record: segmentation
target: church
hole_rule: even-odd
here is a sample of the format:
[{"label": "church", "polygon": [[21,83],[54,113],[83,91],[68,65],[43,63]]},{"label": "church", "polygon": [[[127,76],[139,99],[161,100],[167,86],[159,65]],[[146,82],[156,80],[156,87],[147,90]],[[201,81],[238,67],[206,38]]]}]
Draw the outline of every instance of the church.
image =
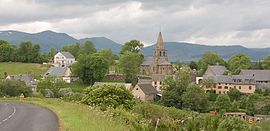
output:
[{"label": "church", "polygon": [[170,75],[173,74],[173,67],[171,63],[170,63],[168,59],[167,50],[164,46],[164,44],[161,32],[159,32],[157,42],[154,50],[153,51],[153,55],[151,59],[147,60],[144,61],[141,65],[141,74],[144,75],[151,76],[152,80],[152,85],[159,91],[163,90],[162,89],[162,82],[166,75]]}]

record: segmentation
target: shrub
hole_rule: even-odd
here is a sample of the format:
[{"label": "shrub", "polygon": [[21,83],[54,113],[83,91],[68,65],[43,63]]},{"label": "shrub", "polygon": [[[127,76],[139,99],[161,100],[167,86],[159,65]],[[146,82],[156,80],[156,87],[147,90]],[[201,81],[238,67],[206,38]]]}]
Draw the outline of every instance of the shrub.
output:
[{"label": "shrub", "polygon": [[94,106],[98,106],[102,108],[101,109],[105,110],[109,107],[114,108],[122,106],[126,109],[132,109],[132,108],[135,103],[133,96],[129,91],[125,89],[126,88],[121,86],[103,85],[105,86],[97,87],[89,87],[85,89],[85,95],[82,100],[83,103]]},{"label": "shrub", "polygon": [[219,125],[217,130],[220,131],[247,131],[249,128],[248,124],[243,120],[237,117],[226,117],[225,119],[221,121]]},{"label": "shrub", "polygon": [[12,97],[21,95],[23,93],[25,97],[28,97],[32,95],[32,91],[30,87],[27,87],[25,83],[21,81],[7,80],[5,81],[0,81],[0,95],[3,96],[10,96]]}]

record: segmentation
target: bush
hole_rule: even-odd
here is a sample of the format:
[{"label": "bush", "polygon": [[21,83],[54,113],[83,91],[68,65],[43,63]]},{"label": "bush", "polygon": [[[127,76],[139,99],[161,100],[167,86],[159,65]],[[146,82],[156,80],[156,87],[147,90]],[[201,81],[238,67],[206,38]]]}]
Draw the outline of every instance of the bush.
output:
[{"label": "bush", "polygon": [[226,117],[225,119],[221,121],[219,125],[217,130],[220,131],[247,131],[249,128],[248,124],[243,120],[237,117]]},{"label": "bush", "polygon": [[103,85],[105,86],[97,87],[89,87],[85,89],[85,95],[82,100],[83,103],[93,106],[97,106],[101,107],[101,109],[105,110],[108,108],[116,108],[121,106],[126,109],[132,109],[132,108],[135,103],[133,96],[129,91],[125,89],[126,88],[121,86]]},{"label": "bush", "polygon": [[9,97],[19,96],[23,93],[25,97],[28,97],[32,95],[32,91],[30,87],[27,87],[25,83],[21,81],[7,80],[3,81],[0,81],[0,96],[11,96]]}]

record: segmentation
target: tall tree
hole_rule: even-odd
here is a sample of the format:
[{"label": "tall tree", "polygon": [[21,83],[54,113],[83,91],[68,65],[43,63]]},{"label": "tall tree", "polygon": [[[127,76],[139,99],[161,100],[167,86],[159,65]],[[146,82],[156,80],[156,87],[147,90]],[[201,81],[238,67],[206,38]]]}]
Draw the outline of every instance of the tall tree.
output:
[{"label": "tall tree", "polygon": [[66,46],[65,45],[62,49],[62,51],[66,51],[71,53],[75,58],[78,58],[80,49],[80,43],[76,43]]},{"label": "tall tree", "polygon": [[127,51],[122,55],[121,56],[119,62],[119,66],[121,70],[125,76],[125,82],[132,82],[134,85],[134,80],[135,76],[139,73],[140,69],[140,64],[142,63],[143,59],[142,55],[141,54],[128,51]]},{"label": "tall tree", "polygon": [[17,57],[15,57],[17,49],[16,46],[10,44],[6,41],[0,40],[0,62],[2,62],[15,61],[15,58]]},{"label": "tall tree", "polygon": [[92,55],[83,54],[82,56],[81,54],[77,62],[72,65],[72,69],[74,74],[78,76],[86,84],[92,85],[97,81],[98,81],[102,80],[108,70],[109,66],[109,65],[105,58],[104,58],[98,54],[90,54]]},{"label": "tall tree", "polygon": [[130,41],[125,43],[122,47],[120,54],[124,54],[127,50],[128,51],[136,53],[139,53],[141,49],[142,47],[143,49],[144,44],[137,40],[132,40]]},{"label": "tall tree", "polygon": [[217,108],[220,112],[223,112],[230,111],[232,106],[231,103],[229,96],[225,94],[221,95],[220,94],[217,98],[215,103]]},{"label": "tall tree", "polygon": [[270,69],[270,55],[266,57],[262,63],[263,70],[264,69]]},{"label": "tall tree", "polygon": [[216,53],[210,51],[206,51],[203,55],[201,59],[200,59],[198,63],[199,75],[205,74],[204,73],[206,70],[208,65],[226,65],[226,63],[222,57]]},{"label": "tall tree", "polygon": [[238,74],[240,73],[242,69],[249,69],[251,66],[251,59],[246,55],[242,53],[238,53],[240,54],[237,54],[231,57],[230,58],[228,61],[229,66],[229,70],[230,70],[232,74]]},{"label": "tall tree", "polygon": [[186,108],[190,109],[194,111],[203,112],[207,111],[208,107],[208,101],[207,96],[204,92],[203,89],[195,85],[190,85],[187,89],[187,91],[183,93],[182,97],[183,103],[183,107]]},{"label": "tall tree", "polygon": [[90,41],[85,41],[84,44],[81,45],[80,48],[79,54],[89,54],[87,55],[91,54],[96,53],[96,48],[94,44]]},{"label": "tall tree", "polygon": [[173,76],[168,76],[164,79],[163,83],[164,89],[163,95],[160,101],[160,103],[164,105],[165,106],[171,107],[172,106],[178,108],[182,108],[183,106],[183,101],[182,96],[189,84],[190,77],[189,76],[190,72],[190,68],[187,66],[183,66],[181,70],[180,70]]}]

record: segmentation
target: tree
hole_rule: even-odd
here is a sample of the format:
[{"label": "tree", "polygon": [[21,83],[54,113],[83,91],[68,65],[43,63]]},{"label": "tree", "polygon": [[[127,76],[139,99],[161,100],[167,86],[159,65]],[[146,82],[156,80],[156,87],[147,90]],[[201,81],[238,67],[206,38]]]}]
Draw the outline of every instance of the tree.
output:
[{"label": "tree", "polygon": [[49,53],[48,54],[50,58],[53,58],[54,56],[57,52],[58,51],[54,48],[51,48]]},{"label": "tree", "polygon": [[85,94],[86,95],[82,98],[82,102],[89,105],[96,106],[100,107],[105,110],[109,107],[114,108],[120,107],[120,106],[126,109],[132,109],[132,108],[135,103],[133,96],[130,91],[129,91],[124,87],[120,86],[104,85],[105,86],[97,87],[89,87],[84,90]]},{"label": "tree", "polygon": [[39,92],[45,96],[47,93],[46,89],[47,90],[48,89],[53,92],[52,96],[50,97],[56,97],[57,99],[58,95],[58,91],[62,88],[66,88],[66,84],[62,79],[62,78],[53,77],[49,77],[45,79],[40,81],[39,83],[38,81],[37,89]]},{"label": "tree", "polygon": [[142,63],[143,59],[142,55],[141,54],[128,51],[127,51],[122,55],[121,56],[119,62],[119,66],[125,77],[125,82],[130,82],[128,83],[132,82],[134,85],[134,78],[136,78],[136,75],[139,73],[140,69],[140,64]]},{"label": "tree", "polygon": [[97,53],[101,54],[99,55],[103,57],[108,61],[109,65],[114,65],[115,63],[114,64],[115,57],[111,50],[112,49],[102,49]]},{"label": "tree", "polygon": [[33,63],[41,63],[43,61],[42,57],[40,53],[40,45],[37,44],[33,45],[32,42],[28,41],[26,42],[22,42],[19,47],[18,50],[18,57],[20,62]]},{"label": "tree", "polygon": [[229,58],[231,59],[228,60],[229,68],[229,69],[232,73],[233,74],[239,74],[242,69],[249,69],[251,66],[251,59],[249,57],[242,53],[238,53],[240,54],[237,54]]},{"label": "tree", "polygon": [[221,95],[219,95],[216,100],[215,104],[217,108],[220,112],[224,112],[232,110],[231,109],[231,105],[232,107],[231,102],[229,96],[225,94]]},{"label": "tree", "polygon": [[266,57],[262,63],[263,70],[264,69],[270,69],[270,55]]},{"label": "tree", "polygon": [[6,41],[0,40],[0,62],[2,62],[15,61],[15,57],[17,49],[16,46],[10,44]]},{"label": "tree", "polygon": [[204,73],[206,70],[208,65],[226,65],[226,63],[222,57],[216,53],[210,51],[206,51],[203,55],[201,59],[200,59],[198,63],[199,75],[205,74]]},{"label": "tree", "polygon": [[187,91],[183,93],[182,97],[183,103],[183,107],[186,108],[190,109],[194,111],[203,112],[207,111],[208,107],[208,102],[207,97],[203,90],[199,87],[195,85],[190,85],[187,89]]},{"label": "tree", "polygon": [[70,52],[75,58],[78,58],[80,49],[80,43],[74,43],[74,44],[66,46],[65,45],[62,49],[62,51]]},{"label": "tree", "polygon": [[130,41],[125,43],[122,47],[120,54],[123,54],[127,51],[137,53],[141,52],[140,51],[142,47],[143,49],[144,44],[137,40],[132,40]]},{"label": "tree", "polygon": [[183,66],[181,70],[177,72],[174,76],[166,76],[163,82],[164,90],[163,95],[161,98],[160,103],[165,106],[171,107],[172,106],[178,108],[182,108],[183,106],[183,101],[182,96],[189,84],[190,76],[189,78],[190,68],[187,66]]},{"label": "tree", "polygon": [[92,85],[97,81],[98,81],[102,80],[109,68],[109,65],[105,58],[104,58],[98,54],[86,55],[85,53],[84,55],[80,55],[80,56],[77,62],[72,65],[72,69],[74,74],[78,76],[84,82],[82,83]]},{"label": "tree", "polygon": [[87,55],[91,54],[96,53],[96,49],[94,44],[90,41],[85,41],[83,45],[80,46],[80,49],[79,54],[87,54]]},{"label": "tree", "polygon": [[195,69],[198,70],[198,65],[195,61],[191,61],[189,64],[189,66],[191,69]]},{"label": "tree", "polygon": [[235,88],[230,89],[227,93],[228,97],[229,96],[231,101],[235,101],[236,99],[236,101],[240,100],[241,96],[241,92],[237,89]]}]

